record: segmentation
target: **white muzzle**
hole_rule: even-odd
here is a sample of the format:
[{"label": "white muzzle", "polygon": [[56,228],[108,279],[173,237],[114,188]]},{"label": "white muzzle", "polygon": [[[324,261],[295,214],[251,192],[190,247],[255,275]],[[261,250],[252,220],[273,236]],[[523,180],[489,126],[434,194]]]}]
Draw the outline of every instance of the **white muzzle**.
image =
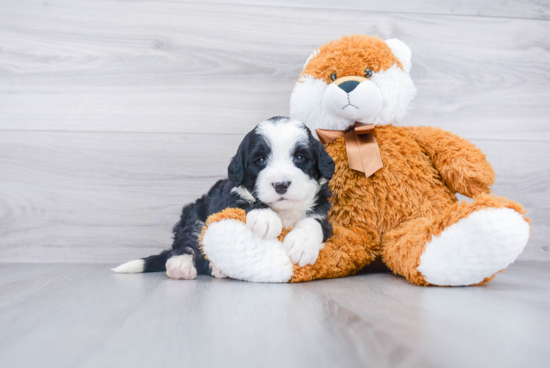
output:
[{"label": "white muzzle", "polygon": [[356,77],[344,77],[336,80],[328,86],[323,96],[323,107],[327,115],[331,118],[338,121],[344,119],[356,122],[368,123],[378,115],[382,109],[383,105],[383,98],[380,89],[372,82],[366,78]]}]

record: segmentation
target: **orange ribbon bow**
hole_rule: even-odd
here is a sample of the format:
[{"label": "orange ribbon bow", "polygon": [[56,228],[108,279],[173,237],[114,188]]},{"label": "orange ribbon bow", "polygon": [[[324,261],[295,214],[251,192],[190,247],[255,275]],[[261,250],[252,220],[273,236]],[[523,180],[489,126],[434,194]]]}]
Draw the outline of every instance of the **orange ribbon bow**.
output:
[{"label": "orange ribbon bow", "polygon": [[365,124],[356,122],[354,127],[349,131],[316,129],[317,134],[321,142],[326,145],[342,135],[344,135],[349,167],[354,170],[364,172],[367,178],[383,167],[380,151],[374,133],[375,124]]}]

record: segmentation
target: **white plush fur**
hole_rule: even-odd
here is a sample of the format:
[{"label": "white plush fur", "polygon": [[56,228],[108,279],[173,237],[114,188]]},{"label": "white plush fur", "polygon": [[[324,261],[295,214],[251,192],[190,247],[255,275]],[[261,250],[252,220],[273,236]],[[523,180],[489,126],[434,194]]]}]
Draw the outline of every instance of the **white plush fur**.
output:
[{"label": "white plush fur", "polygon": [[311,218],[305,218],[297,223],[295,227],[285,236],[283,243],[292,261],[299,266],[303,267],[309,264],[314,264],[318,257],[320,249],[322,249],[324,245],[322,242],[323,236],[321,225],[315,220]]},{"label": "white plush fur", "polygon": [[349,125],[349,119],[342,118],[334,121],[330,119],[328,115],[324,112],[323,103],[323,96],[329,85],[323,80],[317,79],[310,75],[306,75],[297,81],[291,94],[290,103],[290,116],[305,123],[311,129],[313,134],[315,128],[334,129],[336,130]]},{"label": "white plush fur", "polygon": [[293,274],[293,265],[282,243],[275,239],[269,239],[263,238],[250,231],[244,223],[234,220],[224,220],[211,224],[203,239],[203,247],[210,260],[230,278],[256,282],[288,282]]},{"label": "white plush fur", "polygon": [[323,96],[323,107],[326,113],[332,121],[344,118],[349,121],[367,123],[372,122],[379,114],[383,106],[383,97],[381,92],[377,85],[369,80],[365,80],[358,85],[353,91],[347,93],[336,84],[329,84]]},{"label": "white plush fur", "polygon": [[391,48],[393,54],[398,58],[402,65],[406,73],[409,73],[412,65],[411,61],[412,57],[412,53],[410,48],[403,42],[397,39],[389,39],[384,42]]},{"label": "white plush fur", "polygon": [[[260,172],[256,181],[255,191],[260,201],[267,204],[277,213],[288,219],[284,212],[295,212],[303,215],[313,207],[316,193],[321,185],[306,174],[293,163],[293,153],[296,147],[300,145],[308,146],[308,137],[303,127],[303,123],[296,120],[292,120],[286,123],[273,123],[269,121],[260,124],[257,129],[257,133],[263,136],[271,147],[271,153],[267,159],[266,167]],[[281,195],[274,190],[273,184],[278,182],[290,182],[287,192]],[[294,222],[285,221],[285,227],[293,226]]]},{"label": "white plush fur", "polygon": [[117,267],[112,269],[112,271],[119,273],[142,273],[144,269],[144,264],[145,264],[143,259],[136,259],[138,260],[133,260],[120,265]]},{"label": "white plush fur", "polygon": [[475,212],[444,230],[442,234],[432,239],[427,245],[421,257],[421,261],[418,269],[429,283],[436,285],[454,286],[471,285],[479,283],[488,277],[505,268],[515,260],[524,248],[530,236],[530,226],[518,212],[508,208],[500,209],[491,208]]},{"label": "white plush fur", "polygon": [[398,124],[403,118],[407,112],[410,103],[416,94],[416,88],[409,74],[405,72],[396,65],[394,65],[388,69],[374,74],[371,81],[378,86],[383,97],[384,105],[377,117],[372,122],[377,125]]},{"label": "white plush fur", "polygon": [[247,215],[246,222],[249,229],[253,231],[256,235],[270,239],[275,239],[281,234],[283,226],[282,222],[278,215],[272,209],[266,208],[268,209],[258,209],[250,211]]},{"label": "white plush fur", "polygon": [[166,264],[166,274],[170,277],[176,279],[181,279],[190,280],[195,279],[197,275],[197,271],[193,264],[192,255],[186,254],[187,255],[176,256],[169,258]]}]

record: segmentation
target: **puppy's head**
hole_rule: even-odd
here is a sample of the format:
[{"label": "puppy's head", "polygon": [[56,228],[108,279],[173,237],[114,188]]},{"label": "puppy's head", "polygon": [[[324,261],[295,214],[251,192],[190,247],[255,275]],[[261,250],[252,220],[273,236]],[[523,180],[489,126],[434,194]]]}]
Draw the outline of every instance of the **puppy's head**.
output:
[{"label": "puppy's head", "polygon": [[315,198],[318,188],[329,180],[334,173],[334,160],[327,154],[323,145],[313,137],[309,129],[302,122],[284,117],[275,117],[261,123],[244,138],[229,166],[228,170],[229,178],[236,188],[236,192],[242,197],[250,201],[258,200],[268,205],[275,210],[291,209],[311,205]]}]

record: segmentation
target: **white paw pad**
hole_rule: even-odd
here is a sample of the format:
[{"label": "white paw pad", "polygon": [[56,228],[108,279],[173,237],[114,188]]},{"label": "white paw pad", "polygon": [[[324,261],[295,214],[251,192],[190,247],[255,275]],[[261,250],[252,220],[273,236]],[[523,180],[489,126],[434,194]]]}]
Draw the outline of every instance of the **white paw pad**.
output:
[{"label": "white paw pad", "polygon": [[273,210],[269,209],[259,209],[250,211],[247,215],[246,223],[248,228],[252,230],[256,235],[269,239],[274,239],[278,237],[281,233],[283,228],[281,219],[279,217]]},{"label": "white paw pad", "polygon": [[301,267],[315,263],[318,257],[320,249],[323,247],[322,240],[322,230],[319,223],[312,219],[306,219],[299,222],[294,229],[285,236],[283,243],[287,251],[288,255],[294,263]]},{"label": "white paw pad", "polygon": [[526,245],[530,235],[530,227],[521,214],[509,208],[491,208],[475,212],[447,228],[438,236],[434,236],[423,252],[418,269],[429,283],[436,285],[457,286],[476,284],[493,275],[515,261]]},{"label": "white paw pad", "polygon": [[197,275],[197,271],[194,266],[193,259],[191,255],[172,256],[167,262],[166,265],[166,272],[169,277],[176,279],[181,279],[190,280],[195,279]]}]

